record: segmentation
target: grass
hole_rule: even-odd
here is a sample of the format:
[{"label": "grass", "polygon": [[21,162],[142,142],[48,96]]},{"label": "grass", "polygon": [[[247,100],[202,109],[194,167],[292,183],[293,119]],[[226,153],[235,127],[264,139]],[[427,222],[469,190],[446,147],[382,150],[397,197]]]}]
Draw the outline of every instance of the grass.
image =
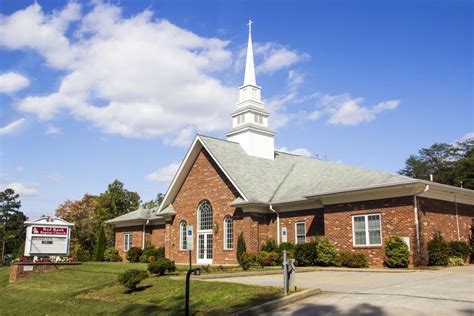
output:
[{"label": "grass", "polygon": [[[125,289],[117,283],[117,274],[131,268],[146,269],[146,264],[114,263],[86,263],[80,266],[37,275],[23,279],[7,286],[9,267],[0,267],[0,315],[38,314],[43,315],[77,315],[106,314],[121,315],[162,314],[175,315],[184,313],[184,306],[185,286],[184,281],[165,276],[161,277],[151,277],[142,282],[139,290],[130,294],[125,294]],[[232,313],[248,307],[281,297],[281,290],[276,288],[227,283],[192,280],[190,307],[192,313],[200,315],[219,315]]]}]

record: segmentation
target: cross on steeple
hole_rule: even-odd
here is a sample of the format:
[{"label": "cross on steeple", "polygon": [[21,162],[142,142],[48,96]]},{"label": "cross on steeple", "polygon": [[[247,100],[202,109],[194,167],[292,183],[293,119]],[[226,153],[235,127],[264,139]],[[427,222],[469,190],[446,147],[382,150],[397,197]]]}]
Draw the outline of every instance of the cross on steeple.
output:
[{"label": "cross on steeple", "polygon": [[253,22],[250,18],[247,24],[249,28],[249,33],[251,33],[251,27],[253,23]]}]

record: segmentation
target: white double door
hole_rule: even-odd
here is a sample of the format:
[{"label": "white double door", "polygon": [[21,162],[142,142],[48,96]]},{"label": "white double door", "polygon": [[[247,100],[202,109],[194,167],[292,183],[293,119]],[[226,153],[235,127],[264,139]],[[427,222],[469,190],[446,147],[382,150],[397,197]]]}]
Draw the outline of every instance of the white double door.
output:
[{"label": "white double door", "polygon": [[213,236],[212,231],[210,232],[198,232],[197,237],[197,263],[200,264],[212,264],[213,248]]}]

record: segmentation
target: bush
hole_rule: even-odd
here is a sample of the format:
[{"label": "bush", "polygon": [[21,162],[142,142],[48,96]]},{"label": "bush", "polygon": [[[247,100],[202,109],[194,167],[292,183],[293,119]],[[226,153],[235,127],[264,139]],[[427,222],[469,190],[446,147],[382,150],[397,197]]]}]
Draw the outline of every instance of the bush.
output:
[{"label": "bush", "polygon": [[128,252],[127,251],[126,257],[129,262],[139,262],[140,258],[140,257],[142,254],[142,249],[137,247],[131,247]]},{"label": "bush", "polygon": [[335,261],[337,257],[337,250],[330,240],[326,238],[322,238],[317,241],[316,246],[316,254],[317,252],[316,262],[318,265],[327,266],[334,265]]},{"label": "bush", "polygon": [[465,261],[463,258],[452,256],[454,257],[449,257],[448,262],[448,266],[463,266]]},{"label": "bush", "polygon": [[163,275],[166,273],[168,273],[176,271],[176,269],[175,262],[165,258],[160,258],[155,262],[149,263],[148,266],[148,271],[153,274]]},{"label": "bush", "polygon": [[279,247],[274,239],[268,239],[264,245],[263,245],[261,250],[263,251],[270,252],[277,252],[279,251]]},{"label": "bush", "polygon": [[155,261],[161,258],[165,258],[165,251],[164,247],[154,248],[156,247],[150,246],[152,247],[147,247],[143,250],[141,255],[139,259],[139,262],[144,263],[148,263],[153,261],[150,261],[150,257],[154,257],[154,260]]},{"label": "bush", "polygon": [[388,267],[393,268],[404,268],[408,267],[409,259],[409,252],[408,247],[404,240],[401,237],[396,236],[390,237],[386,239],[385,244],[385,263]]},{"label": "bush", "polygon": [[266,266],[273,266],[278,265],[279,257],[278,253],[274,251],[270,252],[264,251],[262,251],[256,254],[256,261],[262,268]]},{"label": "bush", "polygon": [[302,244],[297,244],[295,247],[294,254],[296,261],[299,266],[310,266],[315,264],[316,262],[317,254],[316,245],[316,241],[310,241],[310,242]]},{"label": "bush", "polygon": [[255,265],[256,261],[256,256],[253,254],[249,254],[251,253],[244,252],[243,254],[242,252],[240,265],[242,268],[242,269],[246,271],[247,270],[254,265]]},{"label": "bush", "polygon": [[104,260],[111,262],[117,262],[121,261],[121,258],[118,251],[114,248],[107,248],[104,253]]},{"label": "bush", "polygon": [[103,224],[100,224],[96,247],[95,252],[95,260],[98,261],[104,261],[104,253],[106,249],[106,238]]},{"label": "bush", "polygon": [[449,248],[447,243],[444,239],[440,232],[436,232],[432,240],[428,242],[427,246],[428,252],[429,265],[433,265],[437,266],[442,265],[447,265],[449,257]]},{"label": "bush", "polygon": [[131,291],[135,290],[137,286],[140,282],[148,277],[148,275],[147,271],[143,270],[134,269],[130,269],[123,273],[118,276],[118,281],[129,290]]},{"label": "bush", "polygon": [[245,271],[246,270],[243,266],[243,260],[242,256],[245,252],[246,254],[246,245],[244,237],[243,232],[241,232],[238,238],[237,248],[237,252],[236,254],[238,263],[243,267]]},{"label": "bush", "polygon": [[363,268],[368,267],[367,257],[363,254],[359,254],[353,253],[349,251],[344,251],[346,252],[340,252],[337,257],[335,261],[336,265],[341,267],[358,268]]},{"label": "bush", "polygon": [[450,253],[450,256],[460,258],[464,260],[465,263],[468,258],[470,253],[470,248],[468,244],[464,242],[460,241],[450,241],[448,244],[449,249]]}]

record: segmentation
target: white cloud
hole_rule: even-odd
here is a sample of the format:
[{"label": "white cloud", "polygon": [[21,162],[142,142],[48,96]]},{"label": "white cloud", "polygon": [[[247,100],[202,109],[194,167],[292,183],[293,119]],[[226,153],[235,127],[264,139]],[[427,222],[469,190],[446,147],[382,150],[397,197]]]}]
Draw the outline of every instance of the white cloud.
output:
[{"label": "white cloud", "polygon": [[312,154],[311,153],[307,148],[298,148],[291,150],[287,149],[286,147],[282,147],[282,148],[277,149],[277,151],[285,152],[288,153],[303,156],[311,157]]},{"label": "white cloud", "polygon": [[352,125],[352,126],[372,121],[376,118],[376,115],[384,111],[396,109],[399,106],[400,100],[394,100],[384,101],[370,107],[362,106],[364,99],[362,98],[352,98],[349,94],[331,95],[321,95],[317,94],[317,109],[309,114],[307,118],[314,121],[323,115],[328,115],[327,123],[334,125]]},{"label": "white cloud", "polygon": [[28,86],[30,82],[29,79],[17,73],[13,72],[9,72],[1,74],[0,75],[0,93],[10,93],[18,91]]},{"label": "white cloud", "polygon": [[169,165],[161,168],[145,176],[146,179],[150,181],[163,182],[171,182],[178,169],[180,165],[180,163],[178,162],[174,162]]},{"label": "white cloud", "polygon": [[300,85],[304,83],[304,76],[296,71],[294,70],[289,70],[288,75],[288,85],[290,88],[291,89],[295,89],[299,87]]},{"label": "white cloud", "polygon": [[464,141],[471,139],[474,139],[474,132],[469,132],[463,136],[459,141],[463,142]]},{"label": "white cloud", "polygon": [[33,183],[29,183],[29,184],[21,182],[13,182],[5,185],[1,185],[1,190],[4,190],[8,188],[13,189],[16,193],[20,195],[20,197],[29,196],[34,196],[38,195],[39,191],[38,189],[38,185]]},{"label": "white cloud", "polygon": [[25,122],[26,121],[25,118],[21,118],[19,119],[14,121],[10,123],[3,127],[0,127],[0,135],[5,135],[9,134],[13,132],[22,126]]},{"label": "white cloud", "polygon": [[[232,52],[227,48],[229,41],[202,37],[162,19],[155,19],[152,12],[148,10],[129,18],[123,18],[120,7],[99,2],[93,2],[91,11],[83,16],[80,3],[70,3],[65,9],[49,14],[44,13],[39,5],[35,4],[0,19],[0,45],[12,50],[31,49],[43,56],[49,66],[64,71],[58,90],[46,96],[30,96],[18,101],[16,105],[20,110],[35,114],[42,119],[50,119],[60,112],[68,113],[78,120],[86,120],[107,133],[118,134],[127,137],[164,137],[178,134],[183,129],[207,132],[229,128],[231,123],[228,115],[233,110],[237,96],[237,88],[224,85],[218,78],[232,65]],[[187,135],[181,134],[183,140]]]},{"label": "white cloud", "polygon": [[16,166],[15,169],[17,172],[22,172],[26,169],[22,166],[20,165],[18,166]]},{"label": "white cloud", "polygon": [[52,125],[48,125],[48,126],[45,132],[45,135],[50,135],[61,134],[61,129],[57,127]]},{"label": "white cloud", "polygon": [[194,128],[191,126],[189,126],[184,128],[175,135],[168,137],[165,138],[165,143],[173,146],[182,147],[186,147],[190,146],[191,143],[196,134]]},{"label": "white cloud", "polygon": [[255,57],[260,55],[263,57],[263,61],[256,66],[256,71],[262,73],[272,73],[279,70],[291,67],[295,64],[309,59],[309,55],[304,53],[300,55],[296,50],[291,50],[276,43],[269,42],[267,43],[255,43],[254,47]]},{"label": "white cloud", "polygon": [[63,180],[65,178],[61,175],[56,173],[52,174],[50,174],[43,177],[45,179],[52,182],[59,182]]}]

